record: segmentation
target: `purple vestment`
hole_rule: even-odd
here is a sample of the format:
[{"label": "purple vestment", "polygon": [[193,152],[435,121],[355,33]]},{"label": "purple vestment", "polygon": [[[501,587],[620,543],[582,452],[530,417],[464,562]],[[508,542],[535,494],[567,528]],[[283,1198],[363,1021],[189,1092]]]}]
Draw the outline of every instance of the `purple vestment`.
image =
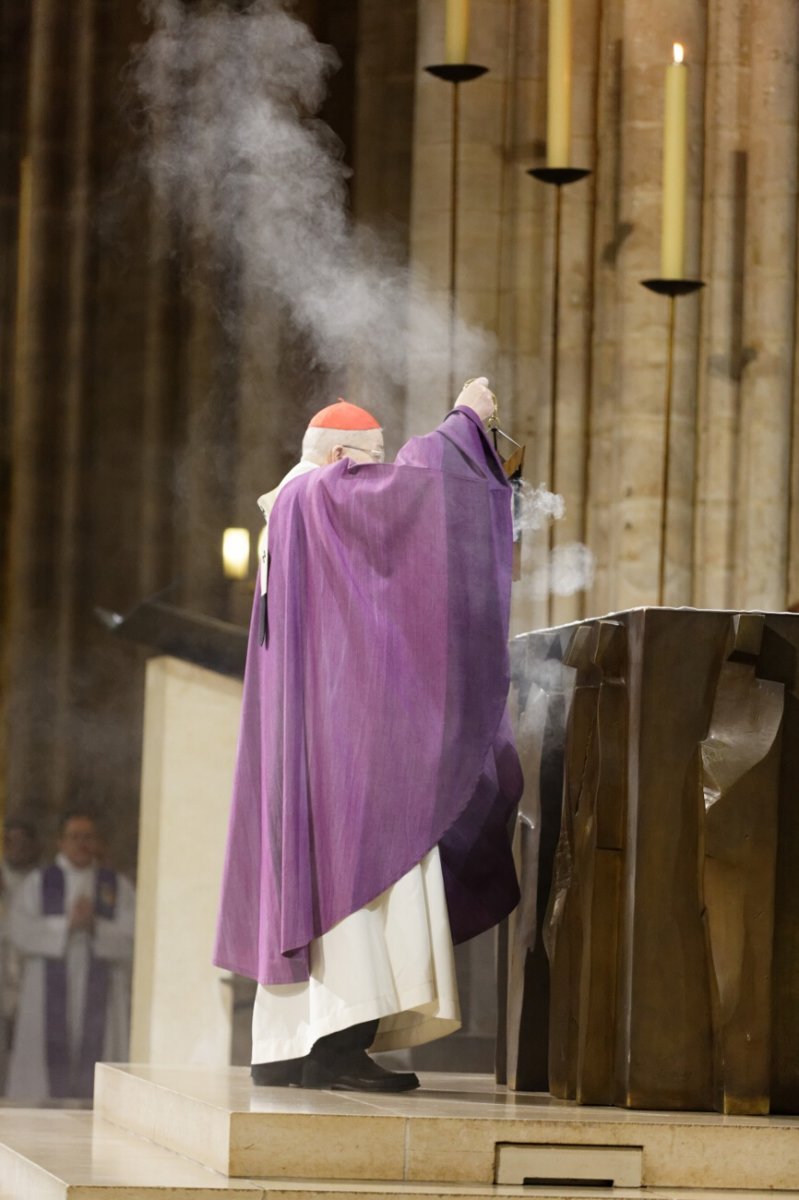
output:
[{"label": "purple vestment", "polygon": [[258,641],[258,588],[251,626],[236,771],[215,956],[216,964],[269,985],[308,980],[308,943],[381,894],[439,844],[453,941],[462,941],[498,923],[519,900],[506,823],[521,793],[521,773],[506,713],[512,536],[510,490],[495,452],[473,410],[459,407],[432,434],[409,441],[393,464],[354,465],[349,458],[289,482],[276,500],[269,526],[268,634],[264,646]]}]

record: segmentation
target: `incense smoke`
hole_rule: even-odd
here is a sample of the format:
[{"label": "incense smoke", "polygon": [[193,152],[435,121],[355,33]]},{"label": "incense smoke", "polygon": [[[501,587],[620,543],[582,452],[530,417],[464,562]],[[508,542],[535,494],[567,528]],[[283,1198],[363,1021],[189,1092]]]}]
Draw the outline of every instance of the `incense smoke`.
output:
[{"label": "incense smoke", "polygon": [[[557,546],[552,550],[548,563],[533,572],[531,582],[532,592],[535,598],[543,598],[549,593],[564,596],[588,589],[593,583],[595,571],[595,557],[583,543],[575,542]],[[566,512],[564,497],[548,490],[542,482],[536,487],[523,480],[514,486],[514,539],[525,533],[541,531],[551,520],[561,520]]]},{"label": "incense smoke", "polygon": [[[186,242],[206,255],[239,296],[226,315],[234,330],[247,321],[256,329],[247,339],[249,353],[261,353],[269,369],[275,350],[257,331],[276,313],[285,312],[310,349],[306,402],[312,400],[313,366],[334,373],[368,361],[371,377],[402,387],[411,361],[418,377],[446,378],[449,354],[449,308],[426,292],[384,237],[352,223],[348,209],[347,169],[337,137],[316,116],[338,64],[334,48],[317,43],[310,29],[287,9],[287,0],[258,0],[241,11],[219,4],[188,9],[182,0],[144,0],[154,32],[134,56],[129,72],[147,128],[141,159],[156,197]],[[583,546],[557,548],[550,567],[529,580],[536,595],[549,587],[563,595],[588,587],[593,578],[593,557]],[[549,519],[561,519],[566,508],[562,496],[522,483],[514,508],[517,531],[539,531]],[[493,334],[457,322],[458,371],[464,376],[482,374],[495,350]]]},{"label": "incense smoke", "polygon": [[533,575],[532,586],[534,597],[543,598],[549,593],[561,596],[566,596],[590,588],[594,580],[595,568],[594,555],[583,543],[574,542],[557,546],[552,550],[548,566],[536,570]]},{"label": "incense smoke", "polygon": [[[309,28],[287,10],[283,0],[258,0],[241,12],[224,7],[188,11],[179,0],[150,0],[144,7],[155,29],[135,56],[131,73],[149,128],[143,161],[157,197],[172,213],[186,237],[207,245],[221,269],[242,270],[251,313],[269,312],[284,304],[294,325],[309,339],[315,366],[337,371],[369,354],[393,383],[404,383],[407,357],[432,373],[445,370],[449,344],[449,313],[415,285],[413,333],[408,332],[409,274],[386,243],[368,230],[354,228],[349,217],[342,147],[331,130],[315,117],[339,61],[332,47],[317,44]],[[457,333],[461,371],[482,370],[494,339],[488,333],[461,325]]]},{"label": "incense smoke", "polygon": [[543,482],[536,487],[522,479],[514,488],[514,538],[525,532],[537,531],[544,527],[549,519],[558,520],[565,515],[565,502],[563,496],[549,491]]}]

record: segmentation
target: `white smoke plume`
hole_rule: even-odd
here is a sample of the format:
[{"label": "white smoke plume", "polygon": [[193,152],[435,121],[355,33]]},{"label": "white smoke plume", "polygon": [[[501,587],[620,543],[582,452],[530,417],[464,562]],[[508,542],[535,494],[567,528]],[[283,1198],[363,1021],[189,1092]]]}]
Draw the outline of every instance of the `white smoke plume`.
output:
[{"label": "white smoke plume", "polygon": [[536,487],[524,479],[514,485],[514,502],[513,509],[515,538],[526,532],[535,532],[542,528],[551,520],[559,520],[565,515],[565,502],[563,496],[549,491],[543,482]]},{"label": "white smoke plume", "polygon": [[[154,30],[134,59],[131,74],[149,129],[143,158],[153,188],[187,235],[200,237],[221,267],[242,265],[251,302],[286,306],[293,322],[310,340],[316,365],[333,370],[344,368],[365,347],[393,383],[404,383],[406,355],[437,373],[445,367],[449,346],[449,312],[414,285],[413,345],[407,343],[409,275],[385,242],[368,230],[354,228],[349,217],[342,148],[332,131],[315,117],[338,62],[334,49],[316,42],[309,28],[280,0],[259,0],[240,11],[219,4],[187,7],[178,0],[150,0],[144,5]],[[485,332],[458,326],[457,345],[475,364],[486,360],[493,339]]]},{"label": "white smoke plume", "polygon": [[[434,299],[399,259],[392,244],[372,230],[352,224],[341,146],[332,131],[316,117],[339,59],[332,47],[319,45],[308,26],[291,13],[288,0],[257,0],[243,9],[212,2],[188,6],[180,0],[144,0],[153,33],[134,56],[129,73],[146,126],[141,159],[157,199],[187,241],[195,241],[227,279],[242,276],[250,321],[260,313],[285,311],[311,347],[311,366],[337,373],[368,356],[371,366],[393,384],[403,387],[409,359],[420,376],[446,377],[449,354],[449,306]],[[586,547],[558,547],[549,569],[536,571],[532,587],[567,594],[591,585],[594,561]],[[564,497],[523,482],[513,505],[516,532],[535,532],[565,513]],[[454,333],[463,375],[482,372],[495,350],[493,335],[458,321]],[[234,301],[229,317],[235,325],[241,316]],[[257,350],[258,338],[248,337],[248,346]]]},{"label": "white smoke plume", "polygon": [[561,596],[571,595],[590,588],[593,583],[595,571],[595,559],[593,553],[582,543],[574,542],[557,546],[551,551],[548,566],[538,569],[534,574],[532,583],[533,593],[537,598],[543,598],[549,593]]},{"label": "white smoke plume", "polygon": [[[552,551],[545,565],[534,570],[530,581],[533,595],[538,599],[546,597],[549,593],[565,596],[590,588],[595,576],[595,557],[583,543],[574,542],[557,546]],[[513,515],[514,519],[514,539],[525,533],[535,533],[546,527],[549,522],[562,519],[566,511],[565,499],[562,495],[549,491],[543,483],[535,486],[521,479],[514,487]]]}]

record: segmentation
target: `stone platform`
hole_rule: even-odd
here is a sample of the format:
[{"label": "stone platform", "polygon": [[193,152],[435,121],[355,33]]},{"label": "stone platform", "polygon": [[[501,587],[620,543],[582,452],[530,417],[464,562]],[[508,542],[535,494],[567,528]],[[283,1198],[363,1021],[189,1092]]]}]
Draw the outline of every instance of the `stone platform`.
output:
[{"label": "stone platform", "polygon": [[252,1088],[246,1069],[170,1068],[101,1065],[97,1070],[94,1112],[0,1109],[0,1198],[19,1197],[23,1200],[158,1200],[204,1200],[223,1196],[228,1200],[377,1200],[378,1196],[468,1199],[533,1196],[540,1200],[610,1200],[711,1200],[732,1193],[739,1200],[778,1192],[799,1200],[799,1117],[726,1117],[715,1114],[637,1112],[572,1105],[541,1094],[509,1092],[487,1076],[425,1075],[421,1091],[395,1097]]}]

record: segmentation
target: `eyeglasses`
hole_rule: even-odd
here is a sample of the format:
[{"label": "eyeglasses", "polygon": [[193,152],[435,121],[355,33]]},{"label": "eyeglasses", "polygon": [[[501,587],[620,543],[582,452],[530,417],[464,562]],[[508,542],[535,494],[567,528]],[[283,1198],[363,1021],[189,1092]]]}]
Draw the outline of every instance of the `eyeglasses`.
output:
[{"label": "eyeglasses", "polygon": [[353,445],[342,444],[342,448],[347,449],[351,449],[367,455],[374,461],[380,463],[384,462],[384,450],[371,450],[364,447],[352,446]]}]

